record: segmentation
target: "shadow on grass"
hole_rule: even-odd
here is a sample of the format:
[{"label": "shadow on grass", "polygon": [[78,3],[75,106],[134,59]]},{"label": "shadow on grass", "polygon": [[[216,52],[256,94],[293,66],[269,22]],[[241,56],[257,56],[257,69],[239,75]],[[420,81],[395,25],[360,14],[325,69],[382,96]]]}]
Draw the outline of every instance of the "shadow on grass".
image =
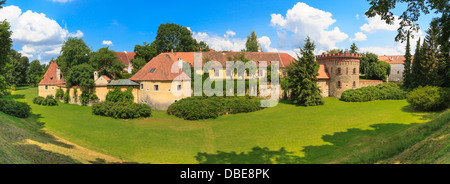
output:
[{"label": "shadow on grass", "polygon": [[4,99],[13,100],[24,99],[25,97],[25,95],[19,94],[12,94],[14,95],[10,95],[3,97]]},{"label": "shadow on grass", "polygon": [[[89,161],[89,163],[94,164],[138,164],[140,163],[134,162],[108,162],[104,159],[98,158],[97,157],[95,161]],[[149,164],[148,162],[147,164]]]},{"label": "shadow on grass", "polygon": [[[310,164],[333,163],[345,163],[347,159],[353,156],[357,156],[364,155],[369,150],[374,148],[372,144],[376,142],[379,144],[389,144],[388,139],[399,133],[417,125],[418,124],[402,124],[391,123],[387,124],[379,124],[371,125],[371,129],[366,130],[353,128],[343,132],[338,132],[331,135],[323,135],[322,140],[330,144],[327,145],[313,146],[307,146],[298,149],[304,152],[304,157],[300,157],[294,154],[294,152],[282,148],[279,150],[271,150],[267,148],[255,147],[247,152],[240,152],[242,153],[217,151],[216,153],[198,153],[195,157],[200,164]],[[421,118],[427,119],[432,118],[426,115]]]}]

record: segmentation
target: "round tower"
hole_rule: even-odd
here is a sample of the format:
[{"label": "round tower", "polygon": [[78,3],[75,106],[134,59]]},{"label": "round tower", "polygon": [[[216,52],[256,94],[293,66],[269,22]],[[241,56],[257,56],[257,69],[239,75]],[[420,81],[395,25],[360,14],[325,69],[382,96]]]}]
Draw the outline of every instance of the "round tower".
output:
[{"label": "round tower", "polygon": [[329,97],[336,97],[340,98],[342,93],[347,90],[359,88],[359,80],[360,60],[361,56],[358,54],[354,54],[346,52],[345,53],[329,54],[324,53],[316,57],[317,63],[325,65],[326,71],[330,75],[329,88]]}]

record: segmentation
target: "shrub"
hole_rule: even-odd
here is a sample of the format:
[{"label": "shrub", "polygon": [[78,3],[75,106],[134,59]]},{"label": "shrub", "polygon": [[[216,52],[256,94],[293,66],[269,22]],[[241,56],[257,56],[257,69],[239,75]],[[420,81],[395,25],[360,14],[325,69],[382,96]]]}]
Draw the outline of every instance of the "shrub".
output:
[{"label": "shrub", "polygon": [[65,96],[63,89],[59,88],[59,90],[58,88],[55,95],[55,99],[59,100],[63,100],[64,94]]},{"label": "shrub", "polygon": [[167,113],[187,120],[214,119],[222,115],[230,114],[245,113],[257,111],[262,109],[261,104],[261,99],[246,96],[248,97],[192,97],[183,99],[173,104],[168,108]]},{"label": "shrub", "polygon": [[113,91],[109,91],[107,95],[106,96],[106,101],[113,102],[123,102],[133,103],[134,101],[134,97],[132,93],[132,87],[129,88],[125,91],[123,93],[119,87],[115,87]]},{"label": "shrub", "polygon": [[449,88],[445,88],[428,86],[424,87],[421,86],[415,89],[407,95],[407,100],[409,104],[411,104],[414,109],[424,111],[437,111],[445,109],[449,107],[450,103],[450,90]]},{"label": "shrub", "polygon": [[144,104],[140,104],[124,102],[112,102],[107,101],[93,105],[92,110],[93,114],[103,116],[112,117],[116,119],[131,119],[143,117],[150,117],[151,115],[151,109],[148,105]]},{"label": "shrub", "polygon": [[29,117],[31,109],[29,105],[23,102],[18,102],[10,100],[0,99],[0,111],[4,112],[6,114],[21,118],[25,118]]},{"label": "shrub", "polygon": [[53,98],[54,97],[50,95],[45,98],[41,97],[36,97],[33,99],[33,103],[38,105],[47,106],[57,106],[57,100]]},{"label": "shrub", "polygon": [[63,97],[64,103],[67,103],[65,104],[69,103],[70,99],[70,88],[68,88],[66,92],[67,93],[64,93]]},{"label": "shrub", "polygon": [[406,97],[406,91],[402,90],[399,85],[398,85],[394,83],[383,83],[376,86],[370,86],[357,89],[351,89],[343,92],[341,96],[340,100],[348,102],[364,102],[376,100],[398,100],[405,99]]}]

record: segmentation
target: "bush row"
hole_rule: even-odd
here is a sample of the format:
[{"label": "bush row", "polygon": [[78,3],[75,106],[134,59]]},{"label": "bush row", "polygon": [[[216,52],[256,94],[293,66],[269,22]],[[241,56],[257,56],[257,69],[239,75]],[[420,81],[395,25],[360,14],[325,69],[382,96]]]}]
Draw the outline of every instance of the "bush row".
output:
[{"label": "bush row", "polygon": [[424,111],[437,111],[445,109],[450,107],[450,88],[445,88],[428,86],[424,87],[421,86],[408,93],[407,98],[408,103],[411,104],[414,109]]},{"label": "bush row", "polygon": [[112,117],[116,119],[131,119],[143,117],[150,117],[151,115],[151,109],[148,105],[144,104],[139,104],[124,102],[114,102],[104,101],[106,102],[99,103],[92,106],[92,110],[93,114],[103,116]]},{"label": "bush row", "polygon": [[21,118],[25,118],[29,117],[31,109],[29,105],[23,102],[18,102],[11,100],[0,99],[0,111],[5,113],[6,114]]},{"label": "bush row", "polygon": [[58,104],[56,99],[54,99],[52,95],[50,95],[45,98],[41,97],[36,97],[33,99],[33,103],[38,105],[47,106],[57,106]]},{"label": "bush row", "polygon": [[245,113],[257,111],[262,109],[261,104],[261,99],[247,96],[248,97],[192,97],[183,99],[173,104],[168,108],[167,113],[170,115],[174,115],[180,118],[187,120],[193,120],[208,119],[212,118],[214,119],[222,115],[230,114]]},{"label": "bush row", "polygon": [[401,89],[399,85],[394,83],[383,83],[376,86],[370,86],[357,89],[351,89],[343,92],[341,96],[340,100],[347,102],[364,102],[376,100],[398,100],[405,99],[406,97],[407,92]]}]

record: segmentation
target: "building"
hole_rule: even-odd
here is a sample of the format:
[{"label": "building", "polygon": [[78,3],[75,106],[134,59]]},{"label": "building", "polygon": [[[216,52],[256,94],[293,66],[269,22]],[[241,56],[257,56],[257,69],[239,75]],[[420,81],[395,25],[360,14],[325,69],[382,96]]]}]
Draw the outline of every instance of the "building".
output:
[{"label": "building", "polygon": [[[131,89],[134,97],[134,102],[147,104],[157,110],[166,110],[171,104],[188,97],[192,96],[193,92],[191,88],[192,79],[187,75],[183,73],[181,69],[184,63],[194,66],[201,63],[202,68],[206,66],[209,61],[214,61],[220,65],[210,69],[212,70],[206,71],[211,79],[240,79],[249,78],[246,72],[243,76],[233,75],[225,69],[227,61],[232,60],[240,56],[241,52],[219,52],[211,51],[209,52],[178,52],[162,53],[151,60],[139,71],[129,79],[113,80],[106,76],[100,76],[96,71],[94,74],[95,85],[94,90],[100,101],[104,101],[109,91],[119,88],[123,91]],[[322,97],[340,97],[343,92],[350,89],[354,89],[367,86],[377,85],[383,82],[378,80],[359,80],[360,55],[347,53],[329,54],[324,53],[315,57],[319,65],[318,85],[322,92]],[[57,89],[61,88],[65,92],[70,91],[70,103],[81,104],[76,100],[81,93],[77,93],[77,87],[65,88],[65,82],[56,62],[51,62],[50,66],[39,85],[39,96],[55,95]],[[254,62],[258,65],[263,61],[279,61],[279,71],[280,77],[287,77],[287,67],[296,60],[288,54],[282,53],[254,52],[244,52],[244,57]],[[266,77],[267,73],[265,70],[258,70],[255,77]],[[193,72],[204,75],[203,69],[193,67]]]},{"label": "building", "polygon": [[391,55],[385,56],[387,55],[383,56],[379,56],[378,59],[379,60],[384,61],[390,64],[391,66],[391,70],[390,74],[388,78],[388,81],[393,82],[400,82],[403,80],[404,66],[405,57],[402,55]]},{"label": "building", "polygon": [[135,57],[135,52],[129,52],[126,51],[122,52],[116,52],[116,56],[126,67],[125,66],[124,71],[128,73],[132,73],[132,66],[131,59],[132,61]]}]

